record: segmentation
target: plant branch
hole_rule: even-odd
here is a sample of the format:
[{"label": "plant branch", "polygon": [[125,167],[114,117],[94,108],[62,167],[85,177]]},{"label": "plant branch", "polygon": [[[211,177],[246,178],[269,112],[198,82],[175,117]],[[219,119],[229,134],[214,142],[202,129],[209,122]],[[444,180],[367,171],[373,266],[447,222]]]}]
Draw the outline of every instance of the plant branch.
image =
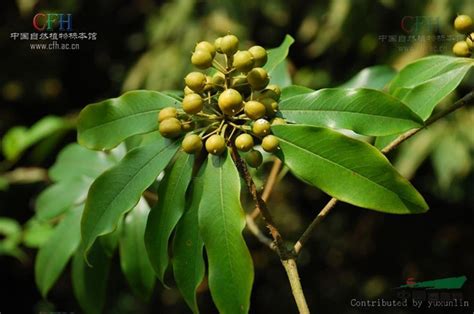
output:
[{"label": "plant branch", "polygon": [[[426,121],[424,127],[413,129],[406,132],[400,135],[381,150],[382,154],[387,154],[395,149],[402,143],[416,134],[420,131],[456,110],[466,105],[474,104],[474,91],[472,91],[457,101],[451,106],[435,114]],[[295,255],[299,254],[303,246],[307,241],[311,234],[325,217],[338,202],[337,198],[332,198],[324,207],[307,228],[304,232],[293,248]]]},{"label": "plant branch", "polygon": [[290,259],[281,261],[287,273],[290,283],[293,295],[297,305],[300,314],[308,314],[310,313],[301,284],[296,263],[295,259],[294,258]]},{"label": "plant branch", "polygon": [[263,233],[255,222],[255,221],[251,216],[247,214],[246,217],[246,226],[251,233],[263,244],[275,251],[276,249],[275,242],[274,242],[268,237],[264,234]]},{"label": "plant branch", "polygon": [[[262,195],[262,198],[266,203],[277,181],[279,171],[280,171],[282,164],[281,160],[277,158],[276,158],[273,163],[271,170],[264,188]],[[257,206],[250,215],[253,219],[257,218],[260,213],[260,212]]]}]

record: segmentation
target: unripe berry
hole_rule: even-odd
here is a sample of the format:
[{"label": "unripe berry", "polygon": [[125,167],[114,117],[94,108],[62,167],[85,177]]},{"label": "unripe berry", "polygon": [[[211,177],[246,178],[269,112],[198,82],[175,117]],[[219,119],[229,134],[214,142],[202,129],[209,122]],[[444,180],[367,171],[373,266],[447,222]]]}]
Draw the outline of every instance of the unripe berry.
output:
[{"label": "unripe berry", "polygon": [[260,166],[262,164],[263,158],[262,154],[257,150],[253,150],[245,154],[245,160],[250,167],[256,168]]},{"label": "unripe berry", "polygon": [[185,86],[184,91],[184,96],[194,93],[193,89],[192,91],[188,86]]},{"label": "unripe berry", "polygon": [[272,127],[274,125],[281,125],[286,124],[286,120],[282,118],[278,117],[275,117],[271,122]]},{"label": "unripe berry", "polygon": [[159,131],[161,135],[167,138],[174,138],[180,135],[181,131],[181,124],[179,120],[175,118],[170,118],[163,120],[159,125]]},{"label": "unripe berry", "polygon": [[244,107],[244,111],[247,116],[252,120],[256,120],[264,116],[266,112],[266,110],[265,106],[261,103],[257,101],[249,101],[245,103]]},{"label": "unripe berry", "polygon": [[238,91],[242,94],[245,95],[249,95],[251,91],[250,86],[247,81],[246,77],[236,77],[232,79],[231,86],[234,89]]},{"label": "unripe berry", "polygon": [[254,141],[252,136],[246,133],[244,133],[240,135],[235,139],[235,146],[241,151],[246,152],[253,148],[254,144]]},{"label": "unripe berry", "polygon": [[281,90],[279,86],[275,84],[269,84],[266,88],[262,93],[263,94],[267,93],[267,97],[273,98],[276,101],[278,101],[281,95]]},{"label": "unripe berry", "polygon": [[198,43],[195,48],[195,51],[200,50],[206,51],[211,54],[212,58],[214,58],[216,53],[216,50],[214,46],[210,43],[206,41],[202,41]]},{"label": "unripe berry", "polygon": [[267,115],[271,117],[275,115],[278,110],[278,103],[273,99],[268,97],[266,98],[260,99],[260,102],[265,106],[266,110],[266,115]]},{"label": "unripe berry", "polygon": [[193,154],[198,153],[200,152],[203,146],[202,140],[199,135],[193,134],[192,134],[185,136],[182,143],[182,147],[185,152],[189,154]]},{"label": "unripe berry", "polygon": [[220,135],[216,134],[214,134],[207,139],[205,144],[206,150],[210,153],[214,155],[219,155],[223,153],[226,148],[225,142],[224,138]]},{"label": "unripe berry", "polygon": [[239,42],[238,38],[234,35],[227,35],[223,37],[222,38],[220,42],[220,48],[223,53],[229,56],[233,55],[238,50]]},{"label": "unripe berry", "polygon": [[267,120],[263,119],[259,119],[255,121],[252,127],[252,131],[255,135],[260,137],[263,136],[268,135],[270,132],[271,125],[270,124]]},{"label": "unripe berry", "polygon": [[222,112],[227,115],[232,116],[238,113],[242,108],[242,98],[241,94],[237,91],[233,89],[227,89],[221,93],[218,99],[218,105]]},{"label": "unripe berry", "polygon": [[177,116],[177,109],[173,107],[166,107],[162,109],[161,109],[158,115],[158,121],[161,122],[169,118],[176,118]]},{"label": "unripe berry", "polygon": [[265,151],[270,153],[274,152],[278,149],[279,141],[277,137],[273,135],[268,135],[264,137],[261,144],[262,147]]},{"label": "unripe berry", "polygon": [[218,37],[214,42],[214,46],[217,52],[219,53],[223,53],[221,48],[222,38],[223,37]]},{"label": "unripe berry", "polygon": [[462,57],[469,57],[471,54],[468,44],[467,45],[466,41],[459,41],[455,43],[452,49],[453,53],[457,56]]},{"label": "unripe berry", "polygon": [[247,80],[251,87],[255,90],[260,90],[264,88],[268,85],[269,81],[269,79],[268,74],[266,70],[262,68],[253,68],[247,75]]},{"label": "unripe berry", "polygon": [[203,107],[203,100],[201,96],[195,93],[191,93],[193,94],[186,95],[183,100],[182,102],[182,106],[184,111],[189,114],[196,114],[201,111],[202,111]]},{"label": "unripe berry", "polygon": [[201,69],[206,69],[212,66],[213,57],[212,56],[208,51],[202,50],[197,50],[192,54],[191,61],[193,65]]},{"label": "unripe berry", "polygon": [[254,65],[254,60],[252,54],[248,51],[238,51],[234,56],[233,61],[233,65],[237,70],[241,72],[246,73],[252,69]]},{"label": "unripe berry", "polygon": [[461,15],[457,16],[454,22],[454,27],[456,31],[462,34],[466,34],[471,32],[474,30],[472,18],[470,16],[466,15]]},{"label": "unripe berry", "polygon": [[471,34],[467,36],[466,40],[465,40],[468,45],[468,46],[471,50],[474,49],[474,32],[471,33]]},{"label": "unripe berry", "polygon": [[185,78],[185,84],[192,90],[197,93],[201,93],[203,91],[206,84],[206,77],[203,73],[199,72],[190,72]]},{"label": "unripe berry", "polygon": [[260,67],[264,65],[267,61],[267,53],[265,49],[263,47],[259,46],[254,46],[250,48],[249,51],[252,55],[254,59],[254,63],[256,67]]},{"label": "unripe berry", "polygon": [[194,129],[195,127],[195,122],[191,121],[187,121],[186,123],[182,123],[181,127],[183,132],[188,132]]}]

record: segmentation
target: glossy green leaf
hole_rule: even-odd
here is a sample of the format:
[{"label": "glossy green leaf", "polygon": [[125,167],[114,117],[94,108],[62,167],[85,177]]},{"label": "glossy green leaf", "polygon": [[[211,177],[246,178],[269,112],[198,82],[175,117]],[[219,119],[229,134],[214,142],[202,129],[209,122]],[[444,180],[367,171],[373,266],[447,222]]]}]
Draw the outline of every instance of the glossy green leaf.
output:
[{"label": "glossy green leaf", "polygon": [[113,257],[119,244],[119,239],[122,232],[123,222],[123,216],[122,216],[117,224],[117,228],[112,232],[102,236],[98,238],[98,242],[99,241],[107,256],[112,257]]},{"label": "glossy green leaf", "polygon": [[74,295],[85,314],[101,314],[105,303],[107,282],[110,266],[110,259],[98,242],[90,249],[89,260],[92,266],[92,268],[85,263],[82,247],[77,251],[73,258],[71,276],[72,274],[72,283]]},{"label": "glossy green leaf", "polygon": [[282,89],[281,94],[281,98],[280,96],[281,101],[285,100],[288,98],[298,95],[310,93],[315,91],[314,90],[303,86],[295,85],[291,85]]},{"label": "glossy green leaf", "polygon": [[294,39],[289,35],[286,35],[284,40],[279,47],[270,49],[268,51],[268,59],[267,63],[263,66],[267,71],[269,73],[270,77],[272,76],[272,72],[276,69],[279,64],[284,62],[288,54],[290,46],[294,43]]},{"label": "glossy green leaf", "polygon": [[289,120],[297,123],[335,128],[341,128],[353,130],[354,132],[365,135],[386,135],[404,131],[416,127],[420,127],[422,123],[421,119],[396,98],[385,93],[370,89],[343,89],[335,88],[333,89],[323,89],[310,93],[298,95],[284,100],[280,103],[280,109],[284,117]]},{"label": "glossy green leaf", "polygon": [[176,106],[179,101],[160,92],[140,90],[138,91],[130,91],[117,98],[110,99],[97,103],[89,105],[82,110],[79,116],[78,127],[78,142],[82,145],[89,148],[99,150],[112,148],[116,146],[121,142],[132,135],[150,132],[157,129],[157,114],[162,108],[170,106]]},{"label": "glossy green leaf", "polygon": [[338,87],[341,88],[368,88],[372,89],[381,90],[393,79],[396,74],[396,72],[392,67],[384,65],[379,65],[366,68],[357,73],[353,78]]},{"label": "glossy green leaf", "polygon": [[272,72],[270,78],[270,83],[278,85],[281,88],[285,87],[290,86],[292,82],[289,71],[287,62],[285,61],[277,65]]},{"label": "glossy green leaf", "polygon": [[57,217],[69,209],[73,206],[84,202],[86,198],[88,190],[92,182],[92,179],[85,177],[77,177],[58,182],[45,189],[38,197],[36,204],[36,217],[40,220],[48,220]]},{"label": "glossy green leaf", "polygon": [[68,213],[55,229],[53,234],[49,238],[45,244],[39,249],[35,264],[35,277],[36,283],[43,297],[45,297],[64,269],[69,260],[77,249],[80,242],[80,220],[83,210],[83,206],[79,206]]},{"label": "glossy green leaf", "polygon": [[179,142],[162,139],[161,141],[136,148],[130,151],[119,164],[105,172],[94,181],[89,191],[81,224],[81,229],[82,239],[86,254],[98,236],[112,232],[116,227],[120,217],[136,205],[145,189],[153,183],[160,172],[163,171],[179,147]]},{"label": "glossy green leaf", "polygon": [[469,58],[463,58],[437,55],[420,59],[408,65],[400,71],[390,84],[390,93],[401,100],[424,120],[428,118],[438,103],[456,88],[470,69],[474,64],[474,60]]},{"label": "glossy green leaf", "polygon": [[329,129],[300,125],[277,125],[272,128],[273,132],[280,140],[280,156],[284,162],[297,177],[319,188],[328,194],[342,201],[358,206],[388,213],[400,214],[417,213],[425,212],[428,208],[423,198],[408,181],[401,176],[390,164],[384,155],[367,143],[352,139]]},{"label": "glossy green leaf", "polygon": [[125,218],[119,242],[120,260],[121,268],[126,278],[132,289],[137,295],[142,296],[146,301],[151,297],[155,283],[155,277],[153,269],[148,259],[145,247],[144,238],[147,217],[150,209],[146,201],[142,198],[137,205]]},{"label": "glossy green leaf", "polygon": [[250,305],[250,298],[254,275],[253,264],[250,254],[242,235],[242,231],[246,223],[245,216],[240,203],[240,181],[238,172],[229,154],[226,152],[220,156],[209,155],[203,174],[203,192],[198,214],[200,233],[204,242],[208,258],[208,265],[209,271],[208,278],[211,295],[218,310],[222,313],[247,313]]},{"label": "glossy green leaf", "polygon": [[181,151],[171,168],[165,172],[165,177],[160,183],[158,190],[158,202],[151,210],[149,215],[145,233],[145,243],[149,259],[160,281],[164,282],[164,274],[169,264],[168,243],[172,232],[184,211],[185,205],[185,194],[192,175],[194,157]]},{"label": "glossy green leaf", "polygon": [[199,233],[198,220],[198,211],[202,195],[203,185],[201,177],[194,177],[189,191],[190,197],[185,211],[177,225],[173,242],[173,256],[172,261],[174,276],[177,286],[186,302],[195,314],[199,312],[196,297],[196,290],[203,280],[205,273],[205,267],[203,255],[203,249],[204,243]]}]

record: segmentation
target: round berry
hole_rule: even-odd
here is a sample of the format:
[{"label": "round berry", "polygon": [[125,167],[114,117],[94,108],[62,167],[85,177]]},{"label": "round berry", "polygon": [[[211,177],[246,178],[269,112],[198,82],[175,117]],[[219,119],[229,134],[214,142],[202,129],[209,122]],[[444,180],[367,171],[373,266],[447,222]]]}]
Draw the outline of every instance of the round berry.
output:
[{"label": "round berry", "polygon": [[194,121],[187,121],[186,123],[182,123],[181,127],[183,132],[188,132],[194,129],[195,127],[195,125]]},{"label": "round berry", "polygon": [[452,49],[453,52],[456,56],[461,57],[469,57],[471,54],[468,44],[466,41],[459,41],[455,43]]},{"label": "round berry", "polygon": [[201,111],[202,111],[204,105],[203,100],[201,96],[195,93],[191,93],[193,94],[186,95],[183,100],[182,102],[182,106],[184,111],[189,114],[196,114]]},{"label": "round berry", "polygon": [[473,22],[471,17],[467,15],[460,15],[458,16],[457,16],[454,22],[454,27],[456,31],[462,34],[466,34],[473,31]]},{"label": "round berry", "polygon": [[266,110],[265,106],[261,103],[257,101],[249,101],[245,103],[244,107],[244,111],[247,116],[252,120],[256,120],[264,116],[266,112]]},{"label": "round berry", "polygon": [[273,99],[269,97],[261,99],[260,98],[260,102],[265,106],[266,110],[266,115],[270,116],[271,117],[275,115],[278,110],[278,103]]},{"label": "round berry", "polygon": [[192,134],[185,136],[182,143],[182,147],[185,152],[189,154],[193,154],[198,153],[200,152],[203,146],[202,140],[201,137],[195,134]]},{"label": "round berry", "polygon": [[467,36],[466,40],[465,40],[468,45],[468,46],[471,50],[474,49],[474,32],[471,33],[471,34]]},{"label": "round berry", "polygon": [[159,125],[159,131],[161,135],[167,138],[174,138],[180,135],[181,131],[181,125],[180,121],[176,118],[170,118],[163,120]]},{"label": "round berry", "polygon": [[286,124],[286,120],[282,118],[278,117],[275,117],[271,122],[272,127],[274,125],[281,125]]},{"label": "round berry", "polygon": [[250,167],[256,168],[260,166],[262,164],[263,158],[262,154],[257,150],[252,150],[246,154],[245,155],[245,160]]},{"label": "round berry", "polygon": [[278,149],[279,141],[277,137],[273,135],[266,135],[262,140],[261,146],[266,152],[270,152],[270,153],[274,152]]},{"label": "round berry", "polygon": [[213,57],[212,56],[208,51],[202,50],[196,50],[192,55],[191,60],[192,64],[198,68],[202,69],[206,69],[212,66]]},{"label": "round berry", "polygon": [[249,95],[251,91],[250,88],[250,86],[246,78],[247,77],[236,77],[232,79],[232,83],[231,84],[232,88],[238,91],[242,94],[245,95]]},{"label": "round berry", "polygon": [[206,77],[203,73],[199,72],[190,72],[185,78],[185,84],[193,91],[197,93],[201,93],[203,91],[207,81]]},{"label": "round berry", "polygon": [[169,118],[176,118],[177,116],[177,109],[173,107],[166,107],[162,109],[161,109],[158,115],[158,121],[161,122]]},{"label": "round berry", "polygon": [[217,52],[219,53],[223,53],[221,48],[222,38],[223,37],[218,37],[214,42],[214,46]]},{"label": "round berry", "polygon": [[213,59],[216,53],[216,48],[210,43],[206,41],[202,41],[198,43],[195,48],[195,51],[201,50],[206,51],[212,55]]},{"label": "round berry", "polygon": [[254,59],[255,66],[260,67],[264,65],[267,61],[267,53],[265,49],[263,47],[259,46],[254,46],[250,48],[249,51],[252,55]]},{"label": "round berry", "polygon": [[263,119],[259,119],[255,121],[252,127],[252,131],[255,135],[260,137],[263,136],[268,135],[270,132],[271,125],[270,124],[267,120]]},{"label": "round berry", "polygon": [[234,35],[227,35],[223,37],[222,38],[220,42],[220,48],[223,53],[229,56],[233,55],[238,50],[239,42],[238,38]]},{"label": "round berry", "polygon": [[207,139],[205,144],[206,150],[210,153],[214,155],[219,155],[223,153],[226,147],[224,138],[220,135],[216,134],[214,134]]},{"label": "round berry", "polygon": [[260,90],[264,88],[268,85],[269,81],[269,79],[268,74],[266,70],[262,68],[253,68],[247,75],[247,80],[251,87],[255,90]]},{"label": "round berry", "polygon": [[188,95],[195,92],[192,90],[188,87],[188,86],[185,86],[184,90],[183,93],[184,91],[184,96]]},{"label": "round berry", "polygon": [[237,70],[241,72],[246,73],[252,69],[254,65],[254,60],[252,54],[248,51],[238,51],[234,56],[233,61],[233,65]]},{"label": "round berry", "polygon": [[238,113],[242,108],[242,97],[240,93],[236,90],[234,89],[227,89],[221,93],[218,99],[218,105],[222,112],[227,115],[232,116]]},{"label": "round berry", "polygon": [[240,135],[235,139],[235,146],[241,151],[246,152],[253,148],[254,144],[254,141],[252,136],[246,133],[244,133]]}]

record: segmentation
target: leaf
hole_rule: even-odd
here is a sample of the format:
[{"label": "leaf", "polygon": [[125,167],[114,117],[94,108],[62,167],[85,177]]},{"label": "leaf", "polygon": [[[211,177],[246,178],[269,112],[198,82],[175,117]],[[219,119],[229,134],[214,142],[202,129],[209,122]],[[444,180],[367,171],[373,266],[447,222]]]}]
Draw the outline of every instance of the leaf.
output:
[{"label": "leaf", "polygon": [[77,251],[73,258],[71,276],[72,274],[72,284],[75,297],[82,309],[87,314],[101,314],[105,303],[107,282],[110,265],[110,260],[101,246],[96,243],[90,250],[89,259],[93,267],[89,267],[85,262],[82,247]]},{"label": "leaf", "polygon": [[117,98],[110,99],[97,103],[86,106],[80,113],[78,123],[78,142],[85,147],[98,150],[109,149],[114,147],[127,138],[136,134],[140,134],[150,132],[157,129],[157,114],[163,108],[170,106],[175,106],[178,102],[176,99],[161,93],[153,91],[137,90],[128,92]]},{"label": "leaf", "polygon": [[150,210],[146,201],[142,197],[137,205],[125,218],[119,242],[120,262],[121,268],[134,293],[148,300],[152,294],[155,283],[155,278],[153,269],[147,256],[144,241],[145,228],[148,214]]},{"label": "leaf", "polygon": [[421,126],[422,122],[419,117],[415,114],[397,99],[385,93],[370,89],[347,89],[332,88],[328,89],[323,89],[310,93],[299,95],[283,100],[280,104],[280,109],[284,117],[290,121],[310,125],[349,129],[357,133],[365,135],[387,135]]},{"label": "leaf", "polygon": [[82,239],[86,255],[97,237],[110,233],[115,229],[121,216],[134,207],[138,202],[145,189],[152,184],[160,172],[163,171],[179,147],[178,141],[170,141],[163,139],[161,141],[144,146],[139,147],[130,151],[119,164],[105,172],[94,181],[89,191],[81,224],[81,229]]},{"label": "leaf", "polygon": [[177,225],[173,242],[173,256],[172,261],[174,276],[177,286],[186,302],[195,314],[199,312],[196,297],[196,290],[203,280],[205,273],[205,267],[203,255],[203,249],[204,243],[199,233],[198,220],[198,210],[202,196],[203,184],[201,176],[193,178],[190,190],[190,199],[182,216]]},{"label": "leaf", "polygon": [[242,231],[246,223],[245,216],[240,203],[240,180],[236,167],[226,151],[222,156],[214,156],[210,155],[205,166],[203,176],[203,191],[198,213],[200,233],[204,242],[208,258],[209,273],[208,278],[211,295],[218,310],[222,313],[247,313],[250,305],[250,298],[254,275],[252,259],[242,235]]},{"label": "leaf", "polygon": [[401,100],[424,120],[428,118],[438,103],[456,88],[470,69],[474,64],[474,59],[445,56],[438,56],[432,56],[420,59],[408,65],[400,71],[390,84],[390,93]]},{"label": "leaf", "polygon": [[9,255],[15,257],[21,261],[25,261],[27,257],[23,251],[18,247],[21,242],[21,227],[17,221],[13,219],[6,217],[0,217],[0,256],[5,255]]},{"label": "leaf", "polygon": [[284,61],[277,65],[273,71],[272,70],[272,74],[270,78],[270,83],[278,85],[280,88],[290,86],[292,82],[288,68],[288,65],[286,61]]},{"label": "leaf", "polygon": [[359,72],[353,77],[350,80],[339,86],[339,88],[368,88],[372,89],[381,90],[390,82],[396,74],[396,71],[392,67],[384,65],[379,65],[377,66],[367,67]]},{"label": "leaf", "polygon": [[376,149],[367,143],[352,139],[329,129],[300,125],[277,125],[272,127],[272,131],[280,140],[280,156],[284,162],[297,177],[319,188],[328,194],[342,201],[358,206],[388,213],[400,214],[417,213],[424,212],[429,208],[422,197],[409,182],[396,172],[385,157]]},{"label": "leaf", "polygon": [[272,73],[277,67],[279,64],[284,62],[288,54],[290,46],[294,43],[294,39],[289,35],[286,35],[284,39],[284,40],[279,47],[271,49],[268,50],[268,58],[267,62],[263,67],[269,74],[271,78]]},{"label": "leaf", "polygon": [[281,101],[286,100],[286,99],[297,95],[310,93],[315,91],[311,89],[303,86],[295,85],[291,85],[282,89],[280,100],[281,98]]},{"label": "leaf", "polygon": [[54,230],[53,234],[49,238],[45,244],[39,249],[35,264],[35,281],[44,299],[51,288],[60,276],[69,260],[77,249],[80,242],[80,220],[83,210],[83,206],[80,206],[70,211]]},{"label": "leaf", "polygon": [[38,197],[36,204],[36,217],[40,220],[45,221],[56,217],[62,214],[73,206],[84,202],[86,198],[88,190],[92,182],[91,178],[81,177],[61,181],[52,185],[43,191]]},{"label": "leaf", "polygon": [[23,228],[22,243],[25,247],[37,249],[44,245],[49,238],[54,232],[55,228],[52,227],[50,223],[42,222],[32,217],[25,225]]},{"label": "leaf", "polygon": [[168,171],[165,172],[165,177],[160,183],[158,190],[158,202],[151,210],[149,215],[145,233],[145,243],[149,259],[160,281],[164,283],[164,274],[167,268],[169,260],[168,249],[168,244],[170,236],[184,210],[185,204],[185,194],[192,175],[193,163],[194,160],[192,156],[183,152],[180,152],[175,162]]}]

